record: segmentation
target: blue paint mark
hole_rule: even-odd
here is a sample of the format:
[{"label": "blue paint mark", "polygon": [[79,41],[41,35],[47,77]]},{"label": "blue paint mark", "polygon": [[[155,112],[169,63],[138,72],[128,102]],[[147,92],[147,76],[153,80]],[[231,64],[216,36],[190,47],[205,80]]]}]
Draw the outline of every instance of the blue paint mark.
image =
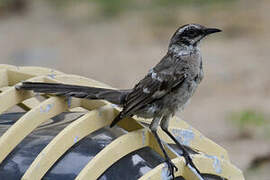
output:
[{"label": "blue paint mark", "polygon": [[49,77],[53,79],[55,79],[56,74],[52,73],[53,74],[48,74],[48,78]]},{"label": "blue paint mark", "polygon": [[221,159],[224,159],[224,155],[221,155]]},{"label": "blue paint mark", "polygon": [[69,109],[71,106],[71,97],[67,97],[67,103]]},{"label": "blue paint mark", "polygon": [[184,130],[178,129],[172,129],[172,133],[176,136],[177,140],[178,140],[184,145],[189,146],[191,141],[195,138],[195,135],[192,130],[187,130],[189,129]]},{"label": "blue paint mark", "polygon": [[169,172],[167,163],[166,162],[163,168],[162,167],[161,175],[161,179],[164,180],[170,180],[171,178],[171,176],[169,176]]},{"label": "blue paint mark", "polygon": [[102,115],[102,109],[98,109],[98,113],[97,111],[99,117],[103,116]]},{"label": "blue paint mark", "polygon": [[53,105],[54,104],[48,104],[48,106],[47,104],[45,108],[41,107],[40,108],[40,112],[42,113],[46,113],[50,111],[52,109]]},{"label": "blue paint mark", "polygon": [[49,71],[52,73],[47,75],[49,76],[47,77],[52,77],[50,78],[55,79],[56,73],[55,75],[54,70]]},{"label": "blue paint mark", "polygon": [[215,169],[216,173],[221,174],[222,173],[222,169],[220,161],[218,158],[218,157],[210,155],[206,155],[208,154],[204,155],[208,158],[212,159],[213,161],[213,168]]},{"label": "blue paint mark", "polygon": [[142,131],[142,144],[145,145],[146,138],[145,133],[145,131]]},{"label": "blue paint mark", "polygon": [[74,144],[78,142],[79,138],[79,136],[75,136],[74,140]]},{"label": "blue paint mark", "polygon": [[118,108],[119,106],[115,104],[111,104],[111,107],[114,108]]}]

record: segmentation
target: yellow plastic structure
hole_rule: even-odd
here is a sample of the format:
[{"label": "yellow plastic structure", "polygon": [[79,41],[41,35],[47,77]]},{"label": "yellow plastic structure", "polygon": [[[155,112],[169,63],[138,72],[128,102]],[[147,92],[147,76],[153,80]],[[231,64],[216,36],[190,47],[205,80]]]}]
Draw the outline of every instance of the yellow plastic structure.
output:
[{"label": "yellow plastic structure", "polygon": [[[20,106],[28,112],[23,116],[0,137],[0,164],[19,143],[36,128],[49,119],[65,111],[72,111],[75,109],[83,108],[89,110],[89,112],[70,124],[59,133],[40,153],[28,169],[22,178],[24,180],[34,180],[41,179],[45,174],[66,151],[74,145],[74,138],[77,138],[76,142],[93,132],[101,128],[110,124],[119,111],[115,106],[105,101],[97,100],[90,100],[73,98],[68,103],[65,98],[53,96],[45,96],[47,100],[40,102],[31,91],[17,91],[14,87],[22,81],[57,82],[88,86],[105,87],[110,87],[94,80],[74,75],[70,75],[50,69],[38,67],[17,67],[9,65],[0,65],[0,114],[16,105]],[[120,122],[119,126],[125,129],[128,133],[116,139],[97,154],[84,168],[77,177],[76,180],[85,180],[98,178],[104,171],[121,158],[131,152],[146,146],[150,147],[160,154],[162,154],[154,138],[147,128],[143,128],[142,124],[149,123],[148,119],[139,119],[135,117]],[[214,174],[225,178],[229,180],[244,180],[242,172],[237,168],[231,164],[226,150],[207,138],[184,121],[176,117],[171,122],[170,127],[170,131],[198,153],[191,156],[197,167],[204,173]],[[193,173],[192,169],[185,166],[185,160],[167,146],[167,150],[179,170],[176,172],[176,176],[180,175],[187,179],[192,180],[200,179]],[[163,179],[164,163],[156,167],[140,178],[140,180],[154,180]],[[165,144],[173,143],[160,129],[158,132]]]}]

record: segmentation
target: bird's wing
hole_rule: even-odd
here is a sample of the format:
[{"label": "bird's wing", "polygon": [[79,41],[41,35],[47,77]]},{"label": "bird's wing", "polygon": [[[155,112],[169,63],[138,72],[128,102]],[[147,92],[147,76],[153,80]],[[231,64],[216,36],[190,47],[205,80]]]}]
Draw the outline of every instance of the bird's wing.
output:
[{"label": "bird's wing", "polygon": [[153,70],[153,71],[146,75],[144,79],[143,79],[136,85],[132,91],[126,98],[123,110],[121,113],[122,118],[126,117],[131,115],[139,109],[152,102],[161,98],[167,94],[172,91],[172,89],[179,85],[183,82],[185,78],[185,74],[182,72],[176,71],[177,67],[172,64],[167,64],[169,63],[159,66],[160,67],[159,69],[157,65]]}]

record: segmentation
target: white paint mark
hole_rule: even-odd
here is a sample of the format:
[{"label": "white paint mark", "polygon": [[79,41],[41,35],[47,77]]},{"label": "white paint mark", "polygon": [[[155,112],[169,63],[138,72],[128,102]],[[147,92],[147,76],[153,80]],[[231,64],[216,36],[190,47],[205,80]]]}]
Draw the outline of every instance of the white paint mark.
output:
[{"label": "white paint mark", "polygon": [[221,174],[222,172],[221,162],[220,161],[217,156],[209,155],[205,154],[206,157],[212,159],[213,161],[213,167],[216,172],[216,173]]},{"label": "white paint mark", "polygon": [[171,176],[169,176],[169,172],[167,163],[164,163],[164,165],[161,172],[161,179],[164,180],[170,180],[171,178]]},{"label": "white paint mark", "polygon": [[143,166],[145,167],[141,167],[139,170],[141,174],[145,174],[151,170],[151,168],[147,166]]},{"label": "white paint mark", "polygon": [[187,129],[183,130],[179,129],[172,129],[172,132],[180,142],[184,145],[189,146],[191,141],[195,138],[195,135],[192,130]]},{"label": "white paint mark", "polygon": [[[42,159],[44,157],[44,153],[42,152],[40,155],[40,159]],[[36,163],[36,168],[39,168],[40,166],[40,161],[38,161],[37,165]]]},{"label": "white paint mark", "polygon": [[137,165],[142,161],[144,160],[138,155],[136,154],[132,156],[132,162],[134,166]]}]

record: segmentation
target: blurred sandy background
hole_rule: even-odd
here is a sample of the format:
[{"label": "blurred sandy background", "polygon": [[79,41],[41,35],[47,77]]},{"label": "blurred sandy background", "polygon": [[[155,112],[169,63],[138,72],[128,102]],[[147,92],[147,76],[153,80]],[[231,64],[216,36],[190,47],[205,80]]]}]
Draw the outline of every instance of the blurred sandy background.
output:
[{"label": "blurred sandy background", "polygon": [[270,180],[270,80],[270,61],[269,57],[270,43],[270,11],[270,0],[173,0],[169,1],[157,0],[132,0],[128,1],[122,0],[76,0],[0,0],[0,63],[30,66],[43,66],[53,68],[65,72],[89,77],[101,81],[118,88],[129,88],[146,74],[149,68],[156,64],[166,53],[169,39],[179,25],[193,22],[223,29],[223,33],[217,34],[208,38],[201,44],[204,62],[205,78],[191,102],[182,114],[178,115],[204,134],[227,149],[233,163],[243,170],[247,180]]}]

